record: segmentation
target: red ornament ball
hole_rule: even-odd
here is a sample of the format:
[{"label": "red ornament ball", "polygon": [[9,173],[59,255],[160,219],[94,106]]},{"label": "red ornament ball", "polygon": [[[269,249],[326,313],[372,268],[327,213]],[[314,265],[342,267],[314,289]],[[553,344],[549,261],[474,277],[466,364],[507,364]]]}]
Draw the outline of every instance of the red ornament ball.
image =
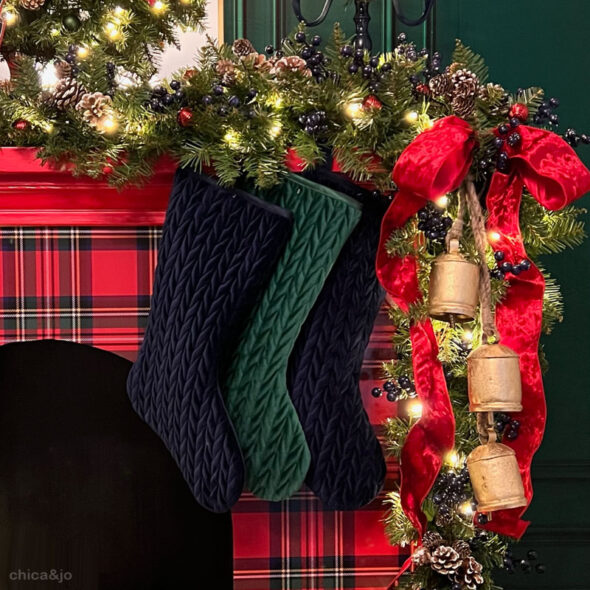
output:
[{"label": "red ornament ball", "polygon": [[381,102],[373,95],[368,95],[363,102],[363,107],[365,110],[374,109],[380,110],[383,106]]},{"label": "red ornament ball", "polygon": [[113,173],[114,170],[112,166],[108,165],[104,165],[102,169],[102,173],[105,175],[109,175]]},{"label": "red ornament ball", "polygon": [[189,107],[184,107],[179,110],[177,117],[178,124],[183,127],[187,127],[191,125],[193,118],[193,112]]},{"label": "red ornament ball", "polygon": [[16,129],[21,131],[29,129],[30,125],[30,124],[27,120],[23,119],[19,119],[15,121],[14,122],[12,126]]},{"label": "red ornament ball", "polygon": [[528,107],[524,104],[520,103],[516,103],[510,107],[509,114],[511,118],[513,117],[517,118],[521,121],[526,121],[528,117],[529,113]]}]

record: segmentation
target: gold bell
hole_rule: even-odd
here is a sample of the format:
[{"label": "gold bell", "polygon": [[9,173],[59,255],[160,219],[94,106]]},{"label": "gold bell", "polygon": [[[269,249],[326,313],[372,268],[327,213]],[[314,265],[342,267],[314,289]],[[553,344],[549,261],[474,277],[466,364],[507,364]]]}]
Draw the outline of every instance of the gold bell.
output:
[{"label": "gold bell", "polygon": [[467,458],[467,466],[475,498],[478,504],[477,510],[481,512],[488,512],[525,506],[527,502],[524,493],[522,480],[514,451],[505,445],[492,441],[475,448]]},{"label": "gold bell", "polygon": [[509,347],[499,344],[483,344],[473,351],[467,358],[469,409],[473,412],[517,412],[522,410],[521,400],[522,396],[519,356]]},{"label": "gold bell", "polygon": [[429,315],[433,318],[453,323],[469,321],[475,317],[478,301],[479,279],[479,267],[475,264],[467,261],[458,251],[459,244],[458,240],[450,240],[449,252],[437,257],[433,264],[430,279]]}]

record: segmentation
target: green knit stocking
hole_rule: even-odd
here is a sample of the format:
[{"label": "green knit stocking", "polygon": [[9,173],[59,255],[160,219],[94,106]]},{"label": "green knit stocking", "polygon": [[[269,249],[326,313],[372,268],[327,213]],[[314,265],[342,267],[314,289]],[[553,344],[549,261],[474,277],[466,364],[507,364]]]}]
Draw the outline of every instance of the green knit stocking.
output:
[{"label": "green knit stocking", "polygon": [[309,467],[310,455],[298,417],[287,391],[286,376],[289,357],[301,327],[314,303],[339,252],[360,218],[360,205],[348,197],[295,175],[289,175],[284,185],[257,195],[294,213],[293,233],[268,287],[248,323],[232,361],[225,387],[226,402],[245,459],[248,488],[257,496],[274,502],[290,496],[301,487]]}]

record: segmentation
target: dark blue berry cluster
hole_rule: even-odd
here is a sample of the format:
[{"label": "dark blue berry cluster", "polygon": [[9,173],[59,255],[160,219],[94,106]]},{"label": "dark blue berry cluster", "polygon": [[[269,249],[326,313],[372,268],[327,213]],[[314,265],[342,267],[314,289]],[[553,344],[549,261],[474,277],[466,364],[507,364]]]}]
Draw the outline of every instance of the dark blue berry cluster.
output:
[{"label": "dark blue berry cluster", "polygon": [[508,124],[503,124],[498,127],[498,136],[494,139],[494,144],[498,151],[496,166],[497,170],[501,172],[508,172],[509,168],[509,159],[508,155],[504,150],[505,146],[516,147],[520,144],[522,139],[520,134],[517,129],[521,122],[517,117],[511,117]]},{"label": "dark blue berry cluster", "polygon": [[385,80],[392,68],[390,62],[385,62],[380,66],[380,58],[378,55],[372,56],[366,55],[363,49],[355,49],[349,45],[344,45],[340,50],[340,54],[347,60],[352,61],[348,66],[348,70],[350,74],[358,74],[367,80],[369,89],[372,93],[378,92],[381,82]]},{"label": "dark blue berry cluster", "polygon": [[153,90],[149,102],[149,107],[155,112],[159,113],[165,111],[166,108],[173,105],[180,105],[184,104],[185,97],[184,92],[181,87],[180,81],[176,80],[172,80],[170,83],[171,93],[164,86],[156,86]]},{"label": "dark blue berry cluster", "polygon": [[[459,472],[449,471],[439,476],[434,487],[432,499],[437,509],[437,520],[444,524],[452,519],[453,513],[457,510],[458,506],[466,502],[472,501],[470,482],[467,467],[463,467]],[[475,511],[475,504],[471,506]]]},{"label": "dark blue berry cluster", "polygon": [[68,52],[64,58],[66,62],[70,65],[70,76],[75,77],[79,72],[79,68],[77,62],[77,51],[78,49],[76,45],[71,44],[68,48]]},{"label": "dark blue berry cluster", "polygon": [[557,126],[559,123],[559,116],[554,111],[554,109],[558,108],[560,103],[557,98],[551,98],[543,102],[534,116],[533,121],[535,124],[542,125],[548,124],[552,126]]},{"label": "dark blue berry cluster", "polygon": [[452,225],[452,220],[448,215],[444,215],[444,210],[431,203],[429,203],[418,212],[418,229],[423,232],[427,238],[433,241],[442,242],[446,237],[448,231]]},{"label": "dark blue berry cluster", "polygon": [[318,135],[327,132],[328,128],[326,112],[321,110],[314,110],[301,115],[298,119],[305,132],[311,135]]},{"label": "dark blue berry cluster", "polygon": [[573,147],[577,147],[579,144],[581,142],[586,145],[590,144],[590,136],[584,133],[580,134],[573,128],[568,128],[564,134],[563,137],[566,142]]},{"label": "dark blue berry cluster", "polygon": [[500,435],[508,440],[514,440],[518,437],[520,426],[520,421],[513,419],[507,414],[503,413],[499,413],[496,417],[495,428],[496,432]]},{"label": "dark blue berry cluster", "polygon": [[534,550],[529,550],[526,555],[526,558],[517,558],[509,548],[505,553],[503,561],[503,567],[508,573],[512,574],[517,571],[517,567],[523,572],[527,574],[533,572],[533,562],[537,562],[534,565],[534,571],[539,574],[545,574],[546,568],[544,564],[538,562],[538,553]]},{"label": "dark blue berry cluster", "polygon": [[399,376],[396,383],[390,379],[383,384],[383,388],[377,387],[373,388],[371,392],[373,397],[378,398],[382,396],[385,390],[387,401],[394,402],[398,401],[403,394],[405,392],[408,397],[415,397],[416,394],[414,385],[408,376]]},{"label": "dark blue berry cluster", "polygon": [[[323,82],[327,77],[333,74],[327,69],[330,59],[324,55],[319,47],[323,41],[320,35],[314,35],[309,39],[303,31],[298,31],[295,36],[295,41],[296,45],[295,47],[290,39],[283,39],[282,44],[290,46],[295,49],[295,53],[305,61],[307,68],[311,71],[312,75],[317,82]],[[276,50],[272,45],[267,45],[265,50],[268,55],[273,55],[279,59],[284,57],[284,52],[280,50]]]},{"label": "dark blue berry cluster", "polygon": [[493,278],[503,280],[507,274],[511,273],[516,276],[520,275],[523,272],[528,271],[531,267],[531,262],[525,258],[516,264],[510,262],[505,260],[505,253],[499,250],[494,253],[494,257],[497,263],[497,267],[491,270],[490,273]]},{"label": "dark blue berry cluster", "polygon": [[217,114],[222,117],[226,116],[232,109],[236,109],[244,105],[247,109],[246,114],[249,118],[254,118],[257,114],[253,104],[257,95],[257,90],[251,88],[242,99],[240,97],[226,93],[224,85],[220,83],[215,83],[211,89],[211,94],[207,94],[202,97],[202,103],[206,106],[214,105],[217,109]]}]

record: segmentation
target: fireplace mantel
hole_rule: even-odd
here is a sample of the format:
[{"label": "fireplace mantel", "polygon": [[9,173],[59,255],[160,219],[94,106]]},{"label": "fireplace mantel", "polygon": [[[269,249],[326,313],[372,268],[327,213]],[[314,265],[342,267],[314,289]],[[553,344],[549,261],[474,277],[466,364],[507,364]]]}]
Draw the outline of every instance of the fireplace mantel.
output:
[{"label": "fireplace mantel", "polygon": [[0,225],[5,226],[17,225],[22,226],[114,226],[136,226],[159,225],[163,222],[176,165],[170,158],[161,158],[154,167],[154,174],[140,186],[131,186],[121,190],[108,185],[107,181],[97,180],[86,177],[74,177],[66,166],[58,167],[47,164],[43,165],[37,157],[37,148],[30,148],[0,147]]}]

